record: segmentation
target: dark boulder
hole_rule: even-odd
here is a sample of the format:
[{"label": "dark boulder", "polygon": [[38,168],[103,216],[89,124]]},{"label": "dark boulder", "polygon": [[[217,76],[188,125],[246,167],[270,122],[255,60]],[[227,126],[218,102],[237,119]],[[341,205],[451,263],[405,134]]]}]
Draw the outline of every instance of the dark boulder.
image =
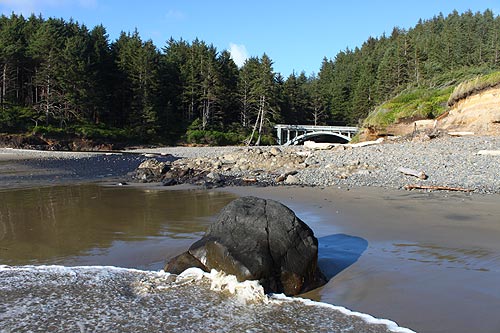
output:
[{"label": "dark boulder", "polygon": [[318,287],[327,282],[317,266],[318,254],[318,243],[311,229],[294,214],[290,209],[278,202],[254,197],[244,197],[233,201],[222,210],[216,222],[210,226],[204,237],[192,245],[188,251],[175,258],[171,259],[166,265],[165,270],[174,273],[178,273],[190,267],[199,267],[207,271],[214,269],[235,275],[239,281],[250,280],[259,280],[266,292],[283,293],[287,295],[296,295]]}]

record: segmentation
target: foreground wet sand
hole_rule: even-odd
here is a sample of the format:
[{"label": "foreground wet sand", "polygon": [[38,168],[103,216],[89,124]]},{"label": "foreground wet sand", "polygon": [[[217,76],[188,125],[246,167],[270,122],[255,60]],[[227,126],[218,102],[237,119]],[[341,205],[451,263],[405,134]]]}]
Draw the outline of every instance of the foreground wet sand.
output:
[{"label": "foreground wet sand", "polygon": [[[500,228],[500,197],[443,193],[423,193],[375,189],[297,188],[233,188],[228,190],[239,195],[251,195],[278,200],[291,208],[311,226],[320,240],[333,230],[337,233],[349,236],[354,240],[361,238],[367,241],[367,249],[358,255],[359,259],[333,277],[327,285],[303,296],[314,299],[347,307],[351,309],[394,320],[403,326],[422,332],[500,332],[500,319],[497,314],[500,307]],[[351,249],[347,243],[343,250],[357,252],[355,241]]]}]

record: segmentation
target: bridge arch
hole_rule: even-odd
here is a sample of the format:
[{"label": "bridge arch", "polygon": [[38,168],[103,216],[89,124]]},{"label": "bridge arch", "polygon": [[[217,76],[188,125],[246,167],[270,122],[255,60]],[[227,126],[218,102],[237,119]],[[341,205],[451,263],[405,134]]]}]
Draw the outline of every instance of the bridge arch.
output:
[{"label": "bridge arch", "polygon": [[356,127],[341,126],[305,125],[294,125],[278,124],[274,126],[277,132],[277,143],[281,145],[284,144],[298,144],[308,139],[316,137],[315,141],[319,141],[335,143],[346,143],[350,141],[352,136],[356,134],[359,129]]},{"label": "bridge arch", "polygon": [[345,135],[339,133],[324,131],[320,131],[316,132],[311,132],[300,135],[292,139],[284,144],[285,145],[297,145],[305,142],[316,137],[326,137],[324,136],[330,137],[335,140],[335,143],[347,143],[351,141],[351,138]]}]

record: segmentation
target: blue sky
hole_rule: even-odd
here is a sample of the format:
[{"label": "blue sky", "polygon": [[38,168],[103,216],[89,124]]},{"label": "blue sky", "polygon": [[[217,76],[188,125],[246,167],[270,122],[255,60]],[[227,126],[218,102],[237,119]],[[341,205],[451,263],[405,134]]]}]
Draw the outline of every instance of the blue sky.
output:
[{"label": "blue sky", "polygon": [[137,28],[143,39],[152,39],[157,47],[161,48],[170,37],[191,41],[197,37],[216,46],[219,51],[226,49],[231,51],[236,62],[241,63],[247,56],[261,56],[265,51],[274,62],[274,69],[286,77],[291,73],[304,71],[308,74],[318,73],[323,57],[333,58],[339,51],[360,46],[370,36],[377,37],[385,33],[390,34],[394,26],[409,28],[415,25],[420,18],[429,19],[441,12],[446,15],[455,9],[461,13],[469,9],[475,12],[491,8],[496,15],[500,14],[500,2],[496,0],[477,0],[471,1],[453,0],[421,0],[417,1],[395,0],[378,1],[344,0],[340,1],[326,0],[254,0],[250,1],[230,0],[148,0],[138,1],[116,0],[0,0],[0,12],[8,16],[13,12],[28,15],[32,13],[40,14],[44,17],[71,18],[91,28],[100,23],[105,26],[112,42],[118,37],[121,31],[129,32]]}]

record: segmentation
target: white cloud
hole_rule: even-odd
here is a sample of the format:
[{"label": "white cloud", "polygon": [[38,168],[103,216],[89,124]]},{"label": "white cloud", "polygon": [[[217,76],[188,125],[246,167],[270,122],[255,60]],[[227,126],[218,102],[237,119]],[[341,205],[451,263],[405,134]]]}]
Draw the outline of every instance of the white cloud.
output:
[{"label": "white cloud", "polygon": [[247,59],[249,58],[248,52],[245,46],[246,45],[230,43],[229,51],[231,55],[231,57],[238,67],[242,67]]},{"label": "white cloud", "polygon": [[174,9],[171,9],[167,12],[166,17],[168,19],[178,20],[182,20],[185,18],[185,14],[182,11]]},{"label": "white cloud", "polygon": [[79,0],[78,2],[80,6],[80,7],[88,9],[92,9],[97,7],[97,0]]}]

